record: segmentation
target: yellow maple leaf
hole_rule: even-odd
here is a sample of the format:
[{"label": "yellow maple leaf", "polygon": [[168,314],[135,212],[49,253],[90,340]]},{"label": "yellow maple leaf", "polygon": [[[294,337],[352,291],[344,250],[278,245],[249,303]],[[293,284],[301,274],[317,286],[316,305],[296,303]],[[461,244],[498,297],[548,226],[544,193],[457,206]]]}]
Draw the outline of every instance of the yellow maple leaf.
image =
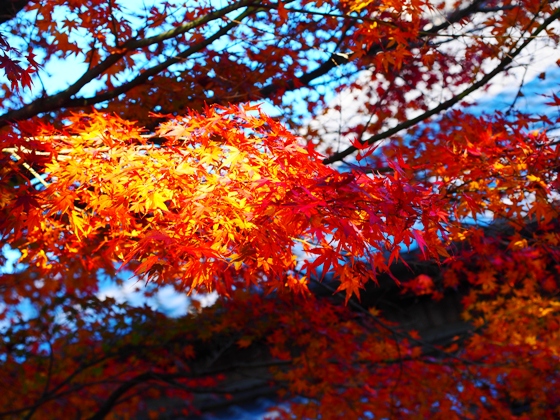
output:
[{"label": "yellow maple leaf", "polygon": [[165,211],[169,211],[165,203],[164,197],[158,192],[157,191],[150,194],[149,195],[146,200],[146,208],[147,210],[152,209],[156,209],[158,208]]},{"label": "yellow maple leaf", "polygon": [[180,163],[175,169],[175,172],[181,175],[190,175],[195,173],[197,171],[193,167],[185,162]]}]

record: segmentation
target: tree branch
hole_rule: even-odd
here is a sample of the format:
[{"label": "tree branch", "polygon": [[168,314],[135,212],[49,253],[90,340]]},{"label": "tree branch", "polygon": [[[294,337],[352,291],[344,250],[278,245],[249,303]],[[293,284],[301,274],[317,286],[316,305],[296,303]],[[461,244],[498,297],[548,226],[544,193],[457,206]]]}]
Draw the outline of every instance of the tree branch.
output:
[{"label": "tree branch", "polygon": [[[151,372],[145,372],[123,383],[117,388],[113,392],[105,401],[101,408],[88,420],[102,420],[109,414],[114,406],[118,403],[120,398],[133,388],[144,383],[152,381],[159,381],[164,382],[176,388],[197,394],[228,394],[237,393],[253,389],[257,391],[263,389],[263,385],[253,386],[248,388],[244,388],[225,390],[214,388],[190,387],[176,382],[177,379],[190,378],[190,375],[182,373],[164,374],[166,373],[159,374]],[[207,410],[221,408],[221,406],[230,406],[233,402],[228,400],[222,404],[214,404],[204,409]],[[270,393],[276,393],[278,387],[270,386],[272,387],[264,387],[266,395],[270,395]],[[252,400],[256,397],[252,394],[249,398]],[[242,402],[242,399],[237,400]]]},{"label": "tree branch", "polygon": [[[291,81],[281,86],[276,83],[273,83],[259,90],[259,96],[262,98],[270,97],[280,89],[288,91],[295,90],[297,86],[309,86],[311,82],[325,75],[331,70],[337,67],[348,63],[352,61],[353,54],[345,55],[338,53],[333,53],[327,60],[316,69],[299,77],[296,82]],[[473,3],[464,9],[457,10],[449,15],[442,24],[436,26],[426,31],[421,32],[422,38],[431,37],[455,23],[475,12],[479,11],[479,6],[484,0],[475,0]],[[383,45],[375,45],[367,51],[367,56],[374,56],[383,50]],[[396,47],[392,47],[384,50],[390,50]]]},{"label": "tree branch", "polygon": [[[222,36],[224,28],[230,29],[237,25],[231,22],[211,37],[200,43],[193,46],[182,53],[142,73],[136,79],[125,85],[129,88],[120,87],[115,89],[114,94],[107,93],[101,95],[104,99],[98,100],[94,98],[78,99],[71,100],[72,96],[76,94],[87,84],[101,75],[132,51],[165,41],[214,20],[220,19],[232,11],[246,7],[253,0],[244,0],[194,20],[164,33],[141,40],[130,39],[121,46],[120,52],[112,54],[94,67],[85,72],[76,82],[61,92],[46,98],[38,98],[29,104],[19,109],[7,112],[0,117],[0,128],[7,125],[12,121],[27,119],[42,113],[69,107],[87,106],[113,98],[143,82],[148,78],[174,64],[199,51],[215,40],[218,33]],[[247,11],[240,15],[245,15]]]},{"label": "tree branch", "polygon": [[238,22],[244,19],[251,14],[254,13],[254,9],[248,9],[211,36],[207,38],[202,42],[185,50],[176,56],[172,57],[157,65],[150,68],[142,73],[134,79],[129,82],[119,86],[110,91],[99,94],[89,98],[79,98],[67,101],[65,105],[66,108],[91,106],[98,103],[107,101],[129,91],[135,87],[143,84],[150,78],[160,73],[168,68],[172,65],[183,61],[193,54],[201,50],[229,32],[234,27],[238,25]]},{"label": "tree branch", "polygon": [[[120,52],[112,54],[84,74],[73,84],[66,89],[54,95],[44,98],[39,98],[19,109],[10,111],[0,117],[0,128],[7,125],[13,121],[28,119],[42,113],[54,111],[64,108],[83,107],[94,105],[114,98],[145,82],[151,77],[163,71],[173,64],[178,63],[207,46],[235,26],[234,21],[238,21],[259,10],[260,6],[254,5],[254,0],[243,0],[160,34],[140,40],[130,39],[122,44]],[[248,6],[247,10],[211,37],[160,64],[155,66],[140,74],[134,79],[110,91],[102,93],[90,98],[72,98],[87,84],[100,76],[131,52],[175,37],[195,28],[222,17],[233,11]],[[335,53],[318,68],[298,78],[298,82],[290,81],[283,86],[274,83],[259,90],[257,97],[262,98],[269,97],[274,94],[281,88],[288,91],[296,89],[300,86],[307,86],[313,81],[326,74],[335,67],[348,63],[352,60],[352,56],[345,55]],[[475,0],[470,6],[452,13],[445,22],[423,33],[422,37],[429,37],[478,10],[478,6],[484,0]],[[378,45],[368,50],[368,55],[373,56],[382,50],[382,46]]]},{"label": "tree branch", "polygon": [[[377,142],[386,139],[402,130],[409,128],[439,113],[452,107],[473,92],[484,86],[497,75],[504,71],[507,66],[512,63],[513,59],[523,51],[536,37],[539,33],[543,31],[552,23],[560,18],[560,8],[545,20],[524,43],[515,50],[505,56],[499,64],[492,71],[463,91],[450,99],[414,118],[405,121],[388,130],[373,136],[361,143],[371,145]],[[331,164],[341,160],[358,150],[355,146],[350,146],[342,151],[334,154],[323,160],[323,164]]]},{"label": "tree branch", "polygon": [[127,49],[132,50],[145,47],[162,42],[166,40],[174,38],[187,32],[190,30],[227,15],[227,14],[239,9],[250,6],[254,3],[254,0],[241,0],[210,14],[206,15],[187,23],[178,26],[170,30],[154,36],[140,40],[132,40],[122,45]]}]

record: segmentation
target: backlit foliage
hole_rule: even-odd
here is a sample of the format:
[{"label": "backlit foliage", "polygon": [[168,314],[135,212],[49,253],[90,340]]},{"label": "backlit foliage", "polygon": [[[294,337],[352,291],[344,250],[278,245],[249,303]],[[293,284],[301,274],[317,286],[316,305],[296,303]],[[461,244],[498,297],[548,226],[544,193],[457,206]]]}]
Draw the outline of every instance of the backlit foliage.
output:
[{"label": "backlit foliage", "polygon": [[[560,105],[557,92],[547,97],[543,115],[520,113],[513,102],[507,111],[474,116],[468,108],[471,93],[489,86],[495,78],[531,62],[540,48],[557,48],[559,5],[553,1],[306,1],[254,1],[151,2],[139,7],[117,0],[0,2],[9,11],[0,16],[0,68],[6,75],[0,86],[0,235],[3,247],[0,291],[0,415],[9,418],[151,418],[192,415],[239,402],[238,395],[272,396],[282,403],[281,415],[287,418],[560,418],[560,300],[560,226],[558,222],[559,162],[554,114]],[[107,278],[121,287],[129,277],[149,298],[168,285],[181,294],[217,292],[217,304],[205,308],[193,297],[186,315],[171,318],[147,306],[137,307],[103,296],[100,285]],[[418,333],[401,318],[410,301],[427,305],[429,324]],[[455,298],[460,327],[434,321],[433,311]],[[74,64],[61,87],[45,79],[59,60]],[[326,100],[333,92],[352,97],[353,118],[343,121],[343,105]],[[264,110],[272,104],[282,113],[273,119]]]}]

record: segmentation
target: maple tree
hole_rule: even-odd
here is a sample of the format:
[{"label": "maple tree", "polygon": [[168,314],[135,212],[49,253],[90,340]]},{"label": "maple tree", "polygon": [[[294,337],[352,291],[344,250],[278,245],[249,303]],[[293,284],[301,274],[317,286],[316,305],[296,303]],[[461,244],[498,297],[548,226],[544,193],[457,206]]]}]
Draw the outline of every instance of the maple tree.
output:
[{"label": "maple tree", "polygon": [[[0,262],[8,264],[7,251],[18,251],[17,266],[1,271],[0,342],[0,416],[8,418],[130,418],[193,414],[243,400],[232,384],[242,382],[285,404],[284,417],[319,418],[363,417],[386,418],[555,418],[559,416],[560,344],[558,177],[557,119],[548,114],[521,113],[513,104],[503,112],[475,115],[469,107],[471,95],[532,60],[541,48],[557,48],[559,2],[541,0],[497,1],[368,0],[159,2],[0,0],[1,109],[0,122],[0,232],[5,247]],[[205,309],[193,297],[188,315],[173,318],[146,306],[138,307],[99,296],[102,277],[123,285],[123,276],[133,276],[148,297],[167,285],[184,294],[218,292],[218,302]],[[443,302],[451,295],[461,298],[462,328],[438,342],[398,321],[390,309],[402,300]],[[353,119],[342,122],[343,105],[332,105],[331,94],[353,95]],[[395,300],[384,306],[375,296],[397,288]],[[76,69],[56,83],[50,77],[66,65]],[[560,94],[553,93],[544,106],[557,111]],[[280,117],[268,117],[264,101],[281,110]],[[245,377],[259,377],[259,381],[246,384]]]}]

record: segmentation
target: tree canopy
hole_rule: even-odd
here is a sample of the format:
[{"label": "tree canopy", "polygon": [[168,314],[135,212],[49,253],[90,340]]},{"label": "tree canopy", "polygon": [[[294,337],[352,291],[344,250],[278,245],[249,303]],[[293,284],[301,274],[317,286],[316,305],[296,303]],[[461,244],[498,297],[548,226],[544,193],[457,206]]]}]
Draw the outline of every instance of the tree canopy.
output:
[{"label": "tree canopy", "polygon": [[[165,418],[195,415],[264,395],[281,404],[280,416],[291,418],[559,418],[560,346],[558,179],[559,152],[556,134],[560,93],[523,90],[531,78],[545,80],[560,38],[560,2],[544,0],[337,0],[78,1],[0,0],[0,232],[3,248],[0,276],[0,418]],[[191,297],[188,314],[177,317],[101,295],[103,278],[123,287],[129,277],[148,298],[167,286]],[[510,82],[517,92],[504,109],[476,113],[470,105],[499,80]],[[425,305],[430,326],[441,329],[436,340],[419,322],[404,322],[411,305]],[[219,297],[215,304],[204,308],[195,296],[214,291]],[[442,318],[457,316],[456,328],[435,320],[435,308],[445,308]],[[527,97],[543,99],[543,107],[528,109],[518,107]]]}]

